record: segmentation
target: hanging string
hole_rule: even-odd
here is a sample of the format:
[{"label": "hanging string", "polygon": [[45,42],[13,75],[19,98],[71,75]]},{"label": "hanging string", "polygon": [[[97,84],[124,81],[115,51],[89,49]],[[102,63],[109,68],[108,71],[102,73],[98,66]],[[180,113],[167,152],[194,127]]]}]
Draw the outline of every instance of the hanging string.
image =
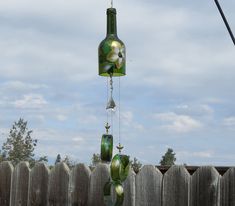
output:
[{"label": "hanging string", "polygon": [[[110,89],[111,93],[110,91],[110,97],[114,96],[113,95],[113,82],[112,73],[110,76]],[[111,133],[113,136],[113,114],[114,108],[112,108],[110,109],[111,117]]]},{"label": "hanging string", "polygon": [[118,114],[119,118],[119,145],[121,145],[121,125],[120,127],[121,121],[120,122],[121,119],[121,115],[120,117],[121,113],[121,94],[120,96],[121,92],[120,89],[121,91],[121,87],[120,76],[119,78],[119,116]]},{"label": "hanging string", "polygon": [[[109,100],[109,78],[107,76],[107,95],[106,93],[107,97],[107,104]],[[106,119],[107,117],[107,123],[109,123],[108,118],[109,114],[108,116],[108,111],[106,109],[107,115]]]},{"label": "hanging string", "polygon": [[113,8],[113,0],[111,0],[111,8]]}]

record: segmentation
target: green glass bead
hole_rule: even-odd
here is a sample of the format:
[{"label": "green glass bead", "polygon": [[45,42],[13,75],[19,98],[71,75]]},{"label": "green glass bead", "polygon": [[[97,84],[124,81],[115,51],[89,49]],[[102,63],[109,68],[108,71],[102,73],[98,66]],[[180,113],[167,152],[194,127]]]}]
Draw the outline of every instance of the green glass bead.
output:
[{"label": "green glass bead", "polygon": [[111,73],[112,75],[113,76],[122,76],[126,74],[126,69],[125,71],[126,63],[126,52],[124,43],[118,38],[117,34],[116,13],[116,9],[114,8],[110,8],[108,9],[107,10],[107,34],[105,39],[100,43],[98,51],[99,65],[99,75],[104,76],[110,76]]},{"label": "green glass bead", "polygon": [[[111,182],[110,180],[105,184],[104,189],[104,201],[106,206],[122,206],[124,199],[124,190],[122,184],[118,182]],[[115,194],[115,198],[114,202],[113,202],[111,194],[112,187],[114,187]]]},{"label": "green glass bead", "polygon": [[110,162],[112,158],[113,148],[113,136],[109,134],[104,134],[103,136],[102,134],[101,147],[101,160],[105,162]]},{"label": "green glass bead", "polygon": [[113,157],[110,167],[111,173],[111,177],[113,181],[118,182],[124,182],[127,177],[129,173],[130,167],[130,165],[129,156],[125,155],[117,154]]}]

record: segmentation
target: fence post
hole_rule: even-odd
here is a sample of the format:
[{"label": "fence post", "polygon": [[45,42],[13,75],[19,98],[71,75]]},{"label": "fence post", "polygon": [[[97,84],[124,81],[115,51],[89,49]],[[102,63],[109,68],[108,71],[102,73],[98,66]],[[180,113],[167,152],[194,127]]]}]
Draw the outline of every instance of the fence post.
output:
[{"label": "fence post", "polygon": [[235,168],[230,168],[223,176],[221,179],[221,206],[234,206],[235,204]]},{"label": "fence post", "polygon": [[37,163],[33,168],[30,173],[29,185],[29,189],[28,206],[47,206],[48,204],[48,196],[49,176],[49,170],[47,166],[43,163]]},{"label": "fence post", "polygon": [[88,196],[89,200],[88,205],[91,206],[105,206],[104,204],[103,189],[105,184],[109,179],[110,175],[109,174],[109,169],[107,165],[101,163],[100,165],[99,163],[91,174],[90,178],[89,197]]},{"label": "fence post", "polygon": [[65,163],[57,163],[54,168],[51,170],[49,178],[49,206],[69,206],[69,183],[70,171],[68,167]]},{"label": "fence post", "polygon": [[29,175],[30,171],[28,162],[21,162],[15,167],[12,178],[11,191],[10,206],[27,206],[28,194],[29,179]]},{"label": "fence post", "polygon": [[219,206],[220,194],[220,176],[219,174],[214,167],[208,166],[204,166],[202,167],[197,169],[197,171],[193,174],[191,184],[191,206]]},{"label": "fence post", "polygon": [[1,162],[0,165],[0,205],[3,206],[9,206],[10,202],[11,183],[11,182],[13,170],[13,167],[11,163],[6,161],[7,162]]},{"label": "fence post", "polygon": [[78,164],[72,169],[70,181],[71,199],[71,205],[74,206],[87,206],[88,204],[88,194],[91,171],[90,171],[89,167],[88,167],[83,164]]},{"label": "fence post", "polygon": [[188,206],[189,202],[190,182],[190,175],[184,166],[173,166],[164,174],[163,181],[163,191],[162,198],[163,206]]},{"label": "fence post", "polygon": [[136,206],[147,206],[145,205],[152,206],[161,206],[161,199],[162,179],[162,174],[158,169],[151,165],[145,165],[136,176],[136,198],[135,203],[136,201]]}]

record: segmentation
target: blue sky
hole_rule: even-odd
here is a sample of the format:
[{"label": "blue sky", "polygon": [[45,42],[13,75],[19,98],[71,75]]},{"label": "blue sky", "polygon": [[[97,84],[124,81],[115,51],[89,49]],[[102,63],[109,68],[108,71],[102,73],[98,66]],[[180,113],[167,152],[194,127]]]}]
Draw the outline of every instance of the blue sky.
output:
[{"label": "blue sky", "polygon": [[[125,148],[124,152],[132,157],[137,157],[143,164],[157,164],[168,147],[174,148],[178,164],[199,165],[235,165],[235,63],[235,49],[213,1],[174,0],[128,0],[113,1],[118,13],[118,36],[125,42],[127,49],[127,75],[121,79],[121,138]],[[104,132],[104,126],[106,118],[106,79],[98,76],[97,49],[100,42],[106,35],[106,9],[111,2],[104,0],[86,0],[54,1],[9,0],[0,2],[0,132],[0,143],[4,142],[13,122],[21,117],[28,121],[29,128],[33,130],[33,136],[39,140],[35,155],[47,155],[52,164],[57,154],[68,155],[73,159],[82,162],[89,163],[93,153],[99,153],[101,136]],[[235,1],[223,0],[221,4],[235,33]],[[115,114],[114,137],[117,145],[118,135],[117,114]],[[118,82],[115,78],[114,85],[116,100]]]}]

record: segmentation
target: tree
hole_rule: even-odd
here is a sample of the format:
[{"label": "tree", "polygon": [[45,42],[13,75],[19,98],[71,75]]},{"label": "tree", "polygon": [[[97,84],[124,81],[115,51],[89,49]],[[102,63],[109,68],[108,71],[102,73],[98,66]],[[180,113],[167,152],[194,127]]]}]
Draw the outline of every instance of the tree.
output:
[{"label": "tree", "polygon": [[94,153],[91,160],[92,161],[89,167],[92,169],[97,166],[97,164],[101,162],[101,159],[100,154],[96,154]]},{"label": "tree", "polygon": [[56,159],[55,164],[56,166],[56,164],[61,162],[61,158],[60,154],[58,154]]},{"label": "tree", "polygon": [[24,121],[21,117],[16,123],[15,121],[10,131],[8,137],[5,143],[3,143],[1,155],[5,157],[5,160],[11,161],[13,165],[17,164],[21,161],[28,161],[31,167],[37,162],[46,161],[47,161],[47,156],[41,157],[37,160],[34,158],[35,154],[34,155],[34,150],[37,145],[38,140],[31,137],[33,131],[28,129],[27,125],[27,121]]},{"label": "tree", "polygon": [[169,148],[168,149],[164,156],[162,156],[162,160],[160,162],[161,165],[164,166],[170,166],[175,164],[176,159],[175,155],[176,155],[173,151],[173,149]]},{"label": "tree", "polygon": [[64,162],[71,170],[74,166],[75,168],[75,166],[77,163],[78,162],[73,160],[73,159],[66,155],[63,161],[61,162]]},{"label": "tree", "polygon": [[137,174],[140,170],[142,166],[142,165],[140,161],[138,161],[138,159],[134,157],[134,158],[135,159],[131,160],[131,166],[134,172]]}]

